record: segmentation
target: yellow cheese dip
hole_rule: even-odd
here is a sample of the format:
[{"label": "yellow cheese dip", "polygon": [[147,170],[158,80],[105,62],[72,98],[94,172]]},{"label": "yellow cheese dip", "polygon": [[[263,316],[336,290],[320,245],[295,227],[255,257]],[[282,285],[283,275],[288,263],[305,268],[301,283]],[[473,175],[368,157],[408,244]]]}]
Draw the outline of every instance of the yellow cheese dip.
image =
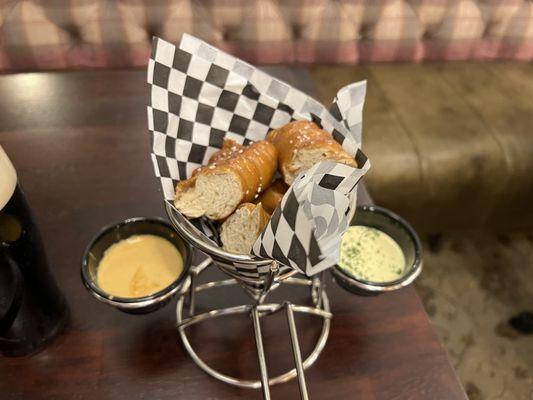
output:
[{"label": "yellow cheese dip", "polygon": [[339,267],[349,274],[356,278],[372,282],[388,282],[396,280],[402,276],[405,268],[405,257],[399,245],[387,234],[377,229],[365,226],[356,225],[349,227],[342,239]]},{"label": "yellow cheese dip", "polygon": [[169,286],[181,274],[183,267],[183,260],[181,255],[174,245],[163,238],[153,235],[135,235],[112,245],[106,250],[97,270],[97,284],[104,291],[114,296],[133,298],[151,295]]}]

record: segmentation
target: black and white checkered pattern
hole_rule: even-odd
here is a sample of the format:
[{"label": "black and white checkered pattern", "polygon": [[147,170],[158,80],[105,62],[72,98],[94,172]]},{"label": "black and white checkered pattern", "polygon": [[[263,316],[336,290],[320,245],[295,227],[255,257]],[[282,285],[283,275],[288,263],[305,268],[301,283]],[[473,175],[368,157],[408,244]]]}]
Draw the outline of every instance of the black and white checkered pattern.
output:
[{"label": "black and white checkered pattern", "polygon": [[[268,132],[291,121],[304,119],[313,121],[329,132],[354,158],[360,151],[360,126],[358,134],[352,133],[349,128],[354,121],[360,121],[364,95],[365,81],[340,90],[334,105],[336,115],[332,114],[315,100],[287,84],[236,58],[225,53],[190,35],[183,35],[179,48],[159,38],[154,38],[152,53],[148,66],[148,82],[150,86],[150,102],[148,108],[148,126],[152,136],[152,159],[156,176],[160,179],[165,200],[173,202],[177,181],[189,178],[193,170],[207,163],[211,155],[222,147],[224,138],[230,138],[242,143],[264,139]],[[201,230],[208,225],[196,220],[194,225]],[[285,256],[291,259],[292,253]]]},{"label": "black and white checkered pattern", "polygon": [[330,112],[336,119],[344,124],[353,140],[360,145],[362,140],[362,114],[366,92],[366,81],[351,83],[339,90],[330,109]]},{"label": "black and white checkered pattern", "polygon": [[308,275],[312,275],[336,264],[339,257],[339,243],[350,222],[350,212],[355,205],[355,187],[370,165],[366,161],[361,169],[354,168],[331,161],[325,161],[317,164],[297,178],[285,195],[280,205],[275,211],[267,226],[253,246],[252,254],[266,258],[273,258]]}]

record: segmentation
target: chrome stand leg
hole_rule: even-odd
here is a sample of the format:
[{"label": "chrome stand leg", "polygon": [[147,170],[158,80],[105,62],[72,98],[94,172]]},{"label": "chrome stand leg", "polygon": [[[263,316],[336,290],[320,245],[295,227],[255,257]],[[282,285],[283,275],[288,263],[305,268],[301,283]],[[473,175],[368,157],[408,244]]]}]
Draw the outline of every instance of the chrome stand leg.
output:
[{"label": "chrome stand leg", "polygon": [[[308,400],[308,394],[305,379],[304,370],[310,367],[318,358],[325,346],[329,334],[332,316],[326,291],[324,287],[324,275],[315,276],[311,279],[288,277],[282,284],[300,286],[311,288],[311,295],[313,306],[293,304],[289,302],[279,303],[263,303],[268,293],[282,283],[274,281],[278,271],[277,262],[271,265],[269,277],[265,280],[265,288],[255,289],[237,279],[227,279],[198,284],[200,274],[211,264],[212,260],[207,259],[191,269],[191,273],[178,298],[176,309],[177,325],[182,344],[192,359],[204,372],[221,381],[241,388],[262,389],[263,400],[271,400],[270,386],[287,382],[294,378],[298,378],[301,400]],[[235,314],[248,314],[252,320],[260,371],[260,380],[245,380],[224,374],[214,369],[207,364],[198,356],[190,342],[186,331],[188,327],[209,320]],[[260,323],[260,317],[280,311],[287,308],[287,318],[295,365],[292,369],[280,375],[269,378]],[[220,288],[234,285],[238,285],[248,290],[255,304],[246,304],[213,310],[194,315],[196,293],[216,288]],[[303,313],[322,318],[322,329],[312,352],[302,361],[294,313]],[[188,309],[191,313],[188,318],[184,318],[186,300],[190,301]]]},{"label": "chrome stand leg", "polygon": [[322,293],[325,288],[325,280],[326,278],[325,271],[322,271],[320,274],[312,278],[311,292],[313,303],[317,308],[322,308]]},{"label": "chrome stand leg", "polygon": [[196,291],[194,290],[196,286],[195,286],[197,274],[196,271],[191,271],[190,276],[190,286],[191,290],[189,292],[189,300],[188,298],[189,306],[189,311],[188,315],[193,317],[195,310],[195,295]]},{"label": "chrome stand leg", "polygon": [[288,303],[286,306],[287,312],[287,317],[289,328],[294,358],[295,363],[296,367],[301,399],[303,400],[307,400],[309,399],[307,390],[305,377],[300,348],[297,333],[297,331],[292,304]]},{"label": "chrome stand leg", "polygon": [[261,381],[261,386],[264,400],[269,400],[271,399],[270,395],[268,373],[267,370],[263,344],[260,324],[259,313],[256,307],[252,307],[251,314],[252,318],[255,337],[259,362]]},{"label": "chrome stand leg", "polygon": [[188,305],[189,303],[189,317],[193,316],[195,312],[196,283],[197,278],[199,274],[203,272],[212,262],[211,258],[208,258],[201,262],[197,265],[192,267],[189,274],[190,281],[189,288]]},{"label": "chrome stand leg", "polygon": [[262,292],[259,296],[257,300],[257,304],[262,304],[264,301],[270,290],[279,271],[279,266],[277,262],[276,261],[272,261],[270,268],[269,276],[267,278],[264,285]]}]

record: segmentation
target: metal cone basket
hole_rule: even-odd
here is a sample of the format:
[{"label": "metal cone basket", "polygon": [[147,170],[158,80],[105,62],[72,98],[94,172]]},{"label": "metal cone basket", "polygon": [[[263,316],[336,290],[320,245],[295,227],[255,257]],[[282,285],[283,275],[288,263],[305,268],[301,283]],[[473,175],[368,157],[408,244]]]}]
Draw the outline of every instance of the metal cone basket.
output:
[{"label": "metal cone basket", "polygon": [[[171,204],[166,203],[166,211],[175,230],[189,243],[209,257],[196,266],[192,266],[188,277],[180,292],[177,304],[177,325],[184,347],[196,364],[205,372],[215,378],[228,384],[244,388],[261,389],[265,400],[270,400],[270,386],[289,381],[297,376],[299,384],[301,399],[309,399],[305,378],[304,371],[314,363],[324,348],[329,334],[332,315],[330,311],[329,302],[325,289],[324,272],[312,278],[295,276],[298,272],[287,267],[280,267],[276,261],[226,252],[217,246],[206,241],[197,233],[181,214],[175,211]],[[207,320],[235,314],[249,315],[251,317],[258,358],[260,374],[260,380],[246,380],[226,375],[214,369],[202,360],[192,346],[187,333],[187,328]],[[285,312],[287,320],[295,366],[296,367],[278,376],[269,379],[261,330],[261,317],[278,312]],[[217,308],[201,313],[196,313],[195,298],[198,293],[208,290],[227,287],[233,285],[239,285],[252,300],[251,304],[244,304],[233,307]],[[306,359],[302,360],[295,317],[298,312],[322,318],[322,329],[314,348]],[[293,304],[287,301],[280,303],[265,303],[266,295],[282,284],[308,287],[313,306]],[[199,284],[197,278],[210,264],[214,264],[231,277],[228,279]],[[260,266],[269,272],[258,277],[251,277],[240,274],[233,268],[235,264]],[[184,306],[188,301],[188,309]]]}]

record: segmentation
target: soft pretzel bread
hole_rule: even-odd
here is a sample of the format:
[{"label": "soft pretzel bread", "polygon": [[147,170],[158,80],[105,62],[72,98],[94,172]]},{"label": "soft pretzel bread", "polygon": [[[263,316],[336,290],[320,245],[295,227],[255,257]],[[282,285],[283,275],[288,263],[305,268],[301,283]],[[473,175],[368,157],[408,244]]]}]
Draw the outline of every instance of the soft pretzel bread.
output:
[{"label": "soft pretzel bread", "polygon": [[208,165],[216,162],[226,160],[240,153],[238,152],[242,150],[246,147],[238,143],[231,139],[224,139],[223,145],[221,149],[212,155],[209,160]]},{"label": "soft pretzel bread", "polygon": [[207,166],[201,167],[194,171],[191,178],[179,182],[176,187],[175,207],[187,217],[194,218],[205,216],[213,220],[224,219],[234,211],[240,203],[249,202],[257,198],[262,191],[268,187],[277,168],[277,152],[275,147],[267,141],[257,141],[248,146],[242,146],[231,140],[225,140],[223,148],[212,156]]},{"label": "soft pretzel bread", "polygon": [[256,204],[261,203],[264,209],[270,214],[272,214],[277,206],[281,201],[284,195],[288,188],[287,184],[281,179],[277,179],[254,201]]},{"label": "soft pretzel bread", "polygon": [[221,227],[221,232],[220,237],[225,250],[233,253],[244,254],[250,254],[253,245],[256,240],[265,227],[271,217],[263,208],[261,204],[243,203],[238,207],[236,211],[225,220]]},{"label": "soft pretzel bread", "polygon": [[299,173],[308,169],[318,162],[325,160],[333,160],[337,162],[349,165],[353,167],[357,167],[356,161],[333,139],[329,133],[319,128],[315,123],[307,121],[294,121],[278,129],[271,131],[267,136],[267,140],[274,144],[278,152],[278,161],[281,172],[286,184],[291,185]]}]

